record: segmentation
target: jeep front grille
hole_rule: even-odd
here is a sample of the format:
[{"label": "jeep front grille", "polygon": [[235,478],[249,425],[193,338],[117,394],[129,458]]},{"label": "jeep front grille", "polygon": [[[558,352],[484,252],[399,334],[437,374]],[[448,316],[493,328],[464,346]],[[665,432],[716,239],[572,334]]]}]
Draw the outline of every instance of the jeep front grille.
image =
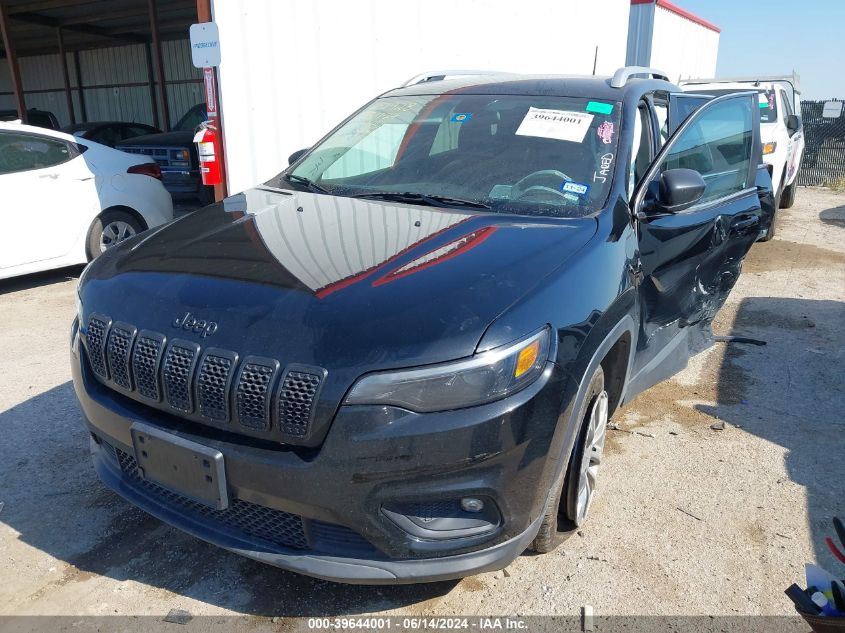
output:
[{"label": "jeep front grille", "polygon": [[111,326],[111,319],[97,315],[92,315],[89,320],[87,330],[86,338],[92,371],[102,378],[107,379],[109,378],[106,359],[106,347],[109,330]]},{"label": "jeep front grille", "polygon": [[275,359],[256,356],[240,357],[236,352],[212,347],[203,349],[196,343],[179,339],[168,340],[162,334],[120,322],[113,323],[109,317],[95,314],[88,319],[85,341],[89,367],[100,381],[132,398],[185,419],[255,437],[297,444],[309,435],[327,372],[322,368],[296,364],[284,367]]},{"label": "jeep front grille", "polygon": [[110,332],[108,341],[107,354],[108,365],[112,381],[118,386],[126,390],[132,390],[132,384],[130,366],[131,350],[137,330],[132,326],[121,323],[115,323]]},{"label": "jeep front grille", "polygon": [[266,430],[269,426],[269,407],[273,385],[279,366],[279,362],[272,359],[254,357],[246,357],[238,375],[236,394],[237,415],[240,424],[249,428],[260,430]]},{"label": "jeep front grille", "polygon": [[291,366],[285,374],[279,391],[278,402],[278,415],[279,423],[286,434],[295,437],[303,437],[307,432],[314,412],[313,407],[325,374],[311,369]]},{"label": "jeep front grille", "polygon": [[230,415],[229,396],[232,378],[237,362],[237,355],[232,352],[211,348],[206,351],[200,364],[197,382],[197,400],[200,415],[210,420],[224,424],[230,422]]},{"label": "jeep front grille", "polygon": [[170,406],[180,412],[189,413],[193,411],[192,382],[194,370],[197,361],[199,346],[193,343],[174,339],[170,344],[164,359],[163,372],[162,370],[165,399]]},{"label": "jeep front grille", "polygon": [[138,340],[133,351],[131,366],[138,395],[146,399],[156,402],[161,400],[159,373],[159,368],[164,346],[164,336],[144,330],[139,333]]}]

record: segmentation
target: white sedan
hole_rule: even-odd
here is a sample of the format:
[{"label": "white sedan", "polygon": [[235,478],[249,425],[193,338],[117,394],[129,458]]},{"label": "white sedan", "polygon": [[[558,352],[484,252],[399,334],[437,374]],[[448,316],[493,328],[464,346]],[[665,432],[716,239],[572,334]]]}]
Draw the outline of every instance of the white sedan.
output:
[{"label": "white sedan", "polygon": [[149,158],[130,154],[60,132],[16,123],[0,123],[0,279],[89,261],[114,244],[135,234],[173,219],[172,199],[160,181],[161,173],[157,164]]}]

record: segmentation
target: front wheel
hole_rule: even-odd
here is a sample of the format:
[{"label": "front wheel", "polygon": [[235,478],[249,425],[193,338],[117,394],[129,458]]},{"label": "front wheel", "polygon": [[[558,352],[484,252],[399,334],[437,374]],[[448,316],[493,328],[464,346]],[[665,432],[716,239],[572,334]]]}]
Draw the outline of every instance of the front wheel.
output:
[{"label": "front wheel", "polygon": [[87,250],[88,261],[90,261],[118,243],[135,235],[144,229],[134,216],[127,211],[119,210],[111,210],[103,213],[95,219],[89,231]]},{"label": "front wheel", "polygon": [[797,176],[796,179],[788,186],[784,189],[780,201],[780,208],[789,209],[794,205],[797,187]]},{"label": "front wheel", "polygon": [[532,549],[539,553],[546,553],[555,549],[585,522],[595,494],[599,466],[602,460],[608,420],[608,395],[604,388],[604,375],[600,365],[591,377],[579,414],[580,428],[567,468],[560,474],[550,490],[543,519],[539,531],[532,544]]}]

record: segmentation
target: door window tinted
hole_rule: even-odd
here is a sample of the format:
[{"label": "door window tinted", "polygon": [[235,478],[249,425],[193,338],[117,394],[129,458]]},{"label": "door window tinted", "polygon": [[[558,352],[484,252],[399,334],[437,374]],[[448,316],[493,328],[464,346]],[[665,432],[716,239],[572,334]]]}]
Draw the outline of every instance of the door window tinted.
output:
[{"label": "door window tinted", "polygon": [[788,116],[794,114],[788,97],[786,92],[782,89],[778,92],[780,92],[781,100],[784,107],[783,120],[786,124]]},{"label": "door window tinted", "polygon": [[752,154],[753,126],[751,99],[738,97],[713,105],[706,110],[687,128],[678,136],[660,166],[660,171],[679,168],[693,169],[700,173],[707,186],[701,200],[703,202],[717,199],[744,189],[748,186]]},{"label": "door window tinted", "polygon": [[0,173],[8,173],[46,168],[61,164],[71,159],[73,155],[68,144],[59,140],[35,135],[7,132],[0,132]]},{"label": "door window tinted", "polygon": [[113,147],[118,142],[122,140],[118,130],[113,127],[103,127],[88,135],[88,138],[93,141],[101,144]]},{"label": "door window tinted", "polygon": [[629,169],[628,192],[631,195],[635,187],[643,177],[648,169],[652,161],[651,150],[651,138],[649,122],[650,116],[648,111],[644,104],[638,108],[638,113],[635,123],[634,129],[633,150]]},{"label": "door window tinted", "polygon": [[148,128],[137,126],[125,126],[122,131],[123,137],[125,139],[134,138],[140,136],[147,135],[155,132],[155,130]]},{"label": "door window tinted", "polygon": [[660,147],[662,147],[668,139],[669,135],[669,109],[667,103],[655,102],[654,104],[654,108],[657,118],[659,132],[658,139]]}]

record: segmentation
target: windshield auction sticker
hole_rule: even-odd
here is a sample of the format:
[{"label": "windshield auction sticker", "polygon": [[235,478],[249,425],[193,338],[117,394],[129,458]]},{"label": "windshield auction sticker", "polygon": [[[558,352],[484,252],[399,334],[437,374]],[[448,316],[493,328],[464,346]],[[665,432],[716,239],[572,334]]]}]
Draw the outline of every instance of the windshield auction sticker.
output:
[{"label": "windshield auction sticker", "polygon": [[582,143],[593,120],[594,115],[582,112],[545,109],[531,107],[515,133],[517,135],[550,138],[578,143]]}]

